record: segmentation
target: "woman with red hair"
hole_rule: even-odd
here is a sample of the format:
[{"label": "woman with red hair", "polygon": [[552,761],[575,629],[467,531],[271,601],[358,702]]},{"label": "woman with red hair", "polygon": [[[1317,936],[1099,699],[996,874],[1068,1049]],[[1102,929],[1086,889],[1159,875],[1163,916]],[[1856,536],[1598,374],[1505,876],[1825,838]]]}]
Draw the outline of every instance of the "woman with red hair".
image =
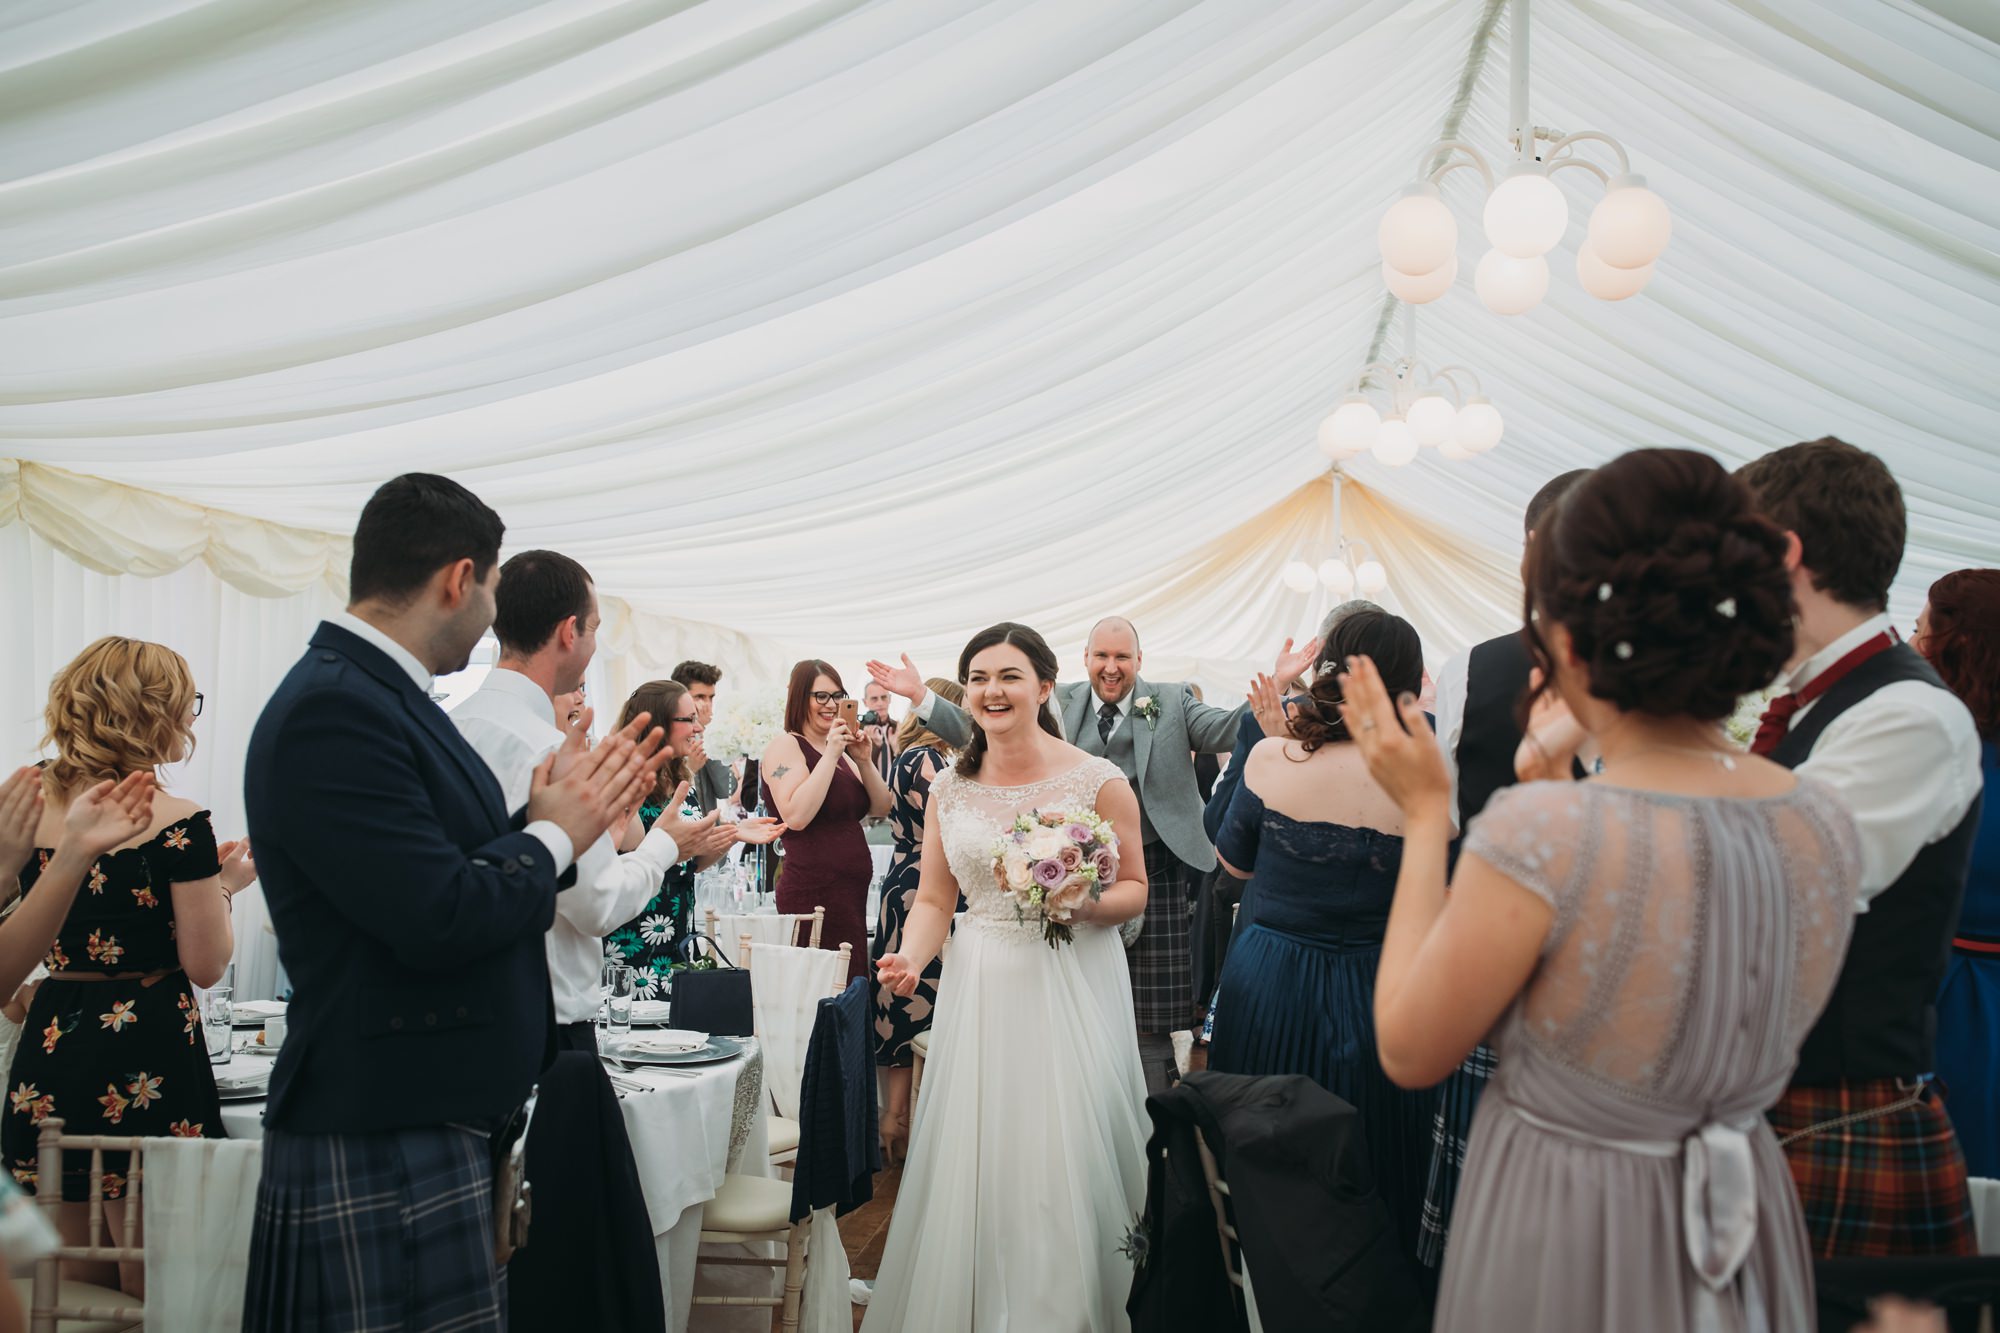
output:
[{"label": "woman with red hair", "polygon": [[1949,574],[1932,585],[1911,642],[1972,713],[1980,734],[1985,793],[1953,951],[1937,1001],[1936,1066],[1971,1177],[2000,1176],[2000,812],[1993,803],[2000,788],[2000,569],[1966,569]]}]

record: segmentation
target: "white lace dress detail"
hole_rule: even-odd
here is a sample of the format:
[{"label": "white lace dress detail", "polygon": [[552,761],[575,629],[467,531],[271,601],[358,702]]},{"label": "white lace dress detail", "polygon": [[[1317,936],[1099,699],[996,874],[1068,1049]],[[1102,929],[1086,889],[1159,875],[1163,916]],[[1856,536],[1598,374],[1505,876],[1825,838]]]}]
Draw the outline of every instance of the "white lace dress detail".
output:
[{"label": "white lace dress detail", "polygon": [[[992,864],[995,846],[1019,815],[1039,810],[1069,812],[1084,809],[1095,810],[1099,792],[1108,781],[1124,779],[1119,767],[1102,757],[1085,757],[1068,771],[1040,782],[1010,787],[989,786],[964,777],[954,769],[937,777],[931,791],[933,817],[939,818],[945,853],[966,902],[966,915],[989,927],[1018,930],[1041,937],[1040,923],[1022,918],[1014,899],[999,886]],[[1136,854],[1136,830],[1113,829],[1121,838],[1121,854]]]}]

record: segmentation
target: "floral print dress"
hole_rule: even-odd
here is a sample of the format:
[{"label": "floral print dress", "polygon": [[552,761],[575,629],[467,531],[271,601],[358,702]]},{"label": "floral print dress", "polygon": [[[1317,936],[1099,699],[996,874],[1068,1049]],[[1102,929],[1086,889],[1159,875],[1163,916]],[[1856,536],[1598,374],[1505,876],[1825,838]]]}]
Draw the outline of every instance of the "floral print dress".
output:
[{"label": "floral print dress", "polygon": [[[890,818],[894,833],[893,853],[882,884],[873,958],[900,950],[903,927],[914,904],[919,883],[926,811],[932,782],[949,761],[935,746],[914,746],[897,756],[890,784],[893,797]],[[923,973],[915,992],[907,997],[896,997],[887,986],[877,984],[874,1014],[877,1065],[908,1066],[914,1063],[910,1040],[930,1027],[942,965],[941,957],[933,959]],[[965,910],[962,894],[957,910]]]},{"label": "floral print dress", "polygon": [[[110,852],[93,865],[45,961],[51,973],[98,974],[109,980],[45,980],[34,996],[8,1078],[8,1104],[0,1120],[0,1149],[15,1180],[30,1193],[37,1189],[38,1125],[51,1115],[64,1119],[66,1133],[222,1138],[218,1099],[193,989],[179,962],[171,886],[217,876],[220,864],[209,814],[205,810],[172,824],[142,845]],[[87,1194],[89,1153],[66,1153],[62,1185],[64,1199],[80,1202]],[[105,1196],[116,1199],[124,1193],[127,1153],[105,1153]],[[20,874],[23,893],[30,893],[53,852],[39,848]]]},{"label": "floral print dress", "polygon": [[[685,943],[693,927],[695,868],[691,859],[668,868],[659,891],[638,916],[606,936],[604,946],[606,962],[628,964],[635,969],[636,996],[640,999],[665,999],[670,971],[684,956]],[[639,810],[642,823],[649,832],[662,813],[664,805],[648,803]],[[691,800],[681,807],[684,818],[700,818],[701,812]]]}]

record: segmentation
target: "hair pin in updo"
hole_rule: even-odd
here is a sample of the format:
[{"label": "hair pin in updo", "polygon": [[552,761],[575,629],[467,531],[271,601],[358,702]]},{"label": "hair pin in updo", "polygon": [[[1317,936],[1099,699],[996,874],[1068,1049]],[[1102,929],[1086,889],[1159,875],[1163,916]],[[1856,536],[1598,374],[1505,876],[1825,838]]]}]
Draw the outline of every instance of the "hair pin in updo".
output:
[{"label": "hair pin in updo", "polygon": [[1628,660],[1633,656],[1634,650],[1632,645],[1627,641],[1619,641],[1614,646],[1614,653],[1621,660]]},{"label": "hair pin in updo", "polygon": [[1613,594],[1613,586],[1608,582],[1602,582],[1597,591],[1598,601],[1603,602],[1610,600]]},{"label": "hair pin in updo", "polygon": [[1716,613],[1726,618],[1735,619],[1737,612],[1737,603],[1735,597],[1729,597],[1714,606]]}]

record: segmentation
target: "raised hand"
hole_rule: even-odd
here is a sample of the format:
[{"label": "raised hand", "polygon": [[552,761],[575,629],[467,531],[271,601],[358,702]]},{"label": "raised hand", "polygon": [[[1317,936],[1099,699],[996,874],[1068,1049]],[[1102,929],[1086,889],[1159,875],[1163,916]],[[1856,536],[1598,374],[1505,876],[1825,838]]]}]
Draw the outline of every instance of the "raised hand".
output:
[{"label": "raised hand", "polygon": [[1273,675],[1280,686],[1289,686],[1292,682],[1302,680],[1316,661],[1322,642],[1317,639],[1308,640],[1304,645],[1295,649],[1293,640],[1288,637],[1278,655]]},{"label": "raised hand", "polygon": [[836,717],[829,726],[826,746],[823,757],[835,755],[843,751],[852,751],[857,739],[855,731],[849,728],[843,719]]},{"label": "raised hand", "polygon": [[927,689],[922,675],[907,654],[900,654],[900,668],[875,660],[868,661],[866,668],[874,682],[913,703],[921,701]]},{"label": "raised hand", "polygon": [[[579,852],[613,826],[621,811],[630,806],[651,783],[667,756],[662,747],[664,733],[656,727],[635,742],[633,735],[649,718],[644,714],[594,748],[584,749],[580,734],[590,715],[587,709],[579,727],[566,736],[563,745],[538,765],[532,782],[527,814],[529,820],[549,819],[561,826]],[[567,765],[558,775],[558,765]]]},{"label": "raised hand", "polygon": [[663,831],[672,838],[685,857],[698,854],[693,848],[718,824],[719,810],[703,816],[691,818],[681,814],[690,789],[690,784],[686,781],[679,783],[653,827]]},{"label": "raised hand", "polygon": [[1278,682],[1269,675],[1258,673],[1253,679],[1246,697],[1255,718],[1266,736],[1287,736],[1291,735],[1290,720]]},{"label": "raised hand", "polygon": [[707,764],[708,758],[703,738],[698,736],[692,740],[684,757],[688,766],[687,771],[697,773]]},{"label": "raised hand", "polygon": [[257,873],[248,838],[232,840],[219,845],[218,852],[221,863],[220,875],[224,888],[232,897],[257,879]]},{"label": "raised hand", "polygon": [[[1526,729],[1515,755],[1516,776],[1521,781],[1568,780],[1572,777],[1571,766],[1588,735],[1567,704],[1555,690],[1539,693],[1530,711]],[[1530,672],[1530,690],[1540,690],[1543,678],[1541,668],[1535,667]]]},{"label": "raised hand", "polygon": [[1338,710],[1378,785],[1412,818],[1422,814],[1448,815],[1450,781],[1438,744],[1415,696],[1406,692],[1399,701],[1392,701],[1372,660],[1364,655],[1350,658],[1340,678],[1344,696]]},{"label": "raised hand", "polygon": [[151,771],[134,772],[116,783],[107,778],[74,798],[64,815],[61,851],[73,851],[89,862],[143,833],[151,824],[155,779]]},{"label": "raised hand", "polygon": [[0,784],[0,878],[14,875],[24,867],[35,849],[35,837],[43,808],[43,786],[40,772],[32,767],[22,767]]},{"label": "raised hand", "polygon": [[889,988],[892,994],[901,997],[907,997],[914,994],[921,976],[920,972],[912,968],[909,960],[901,953],[890,953],[882,956],[877,962],[878,981]]}]

